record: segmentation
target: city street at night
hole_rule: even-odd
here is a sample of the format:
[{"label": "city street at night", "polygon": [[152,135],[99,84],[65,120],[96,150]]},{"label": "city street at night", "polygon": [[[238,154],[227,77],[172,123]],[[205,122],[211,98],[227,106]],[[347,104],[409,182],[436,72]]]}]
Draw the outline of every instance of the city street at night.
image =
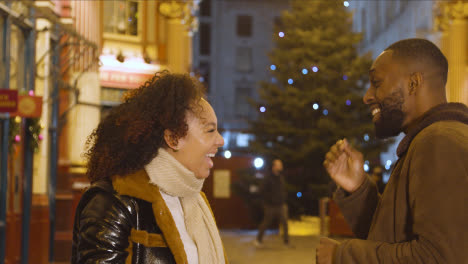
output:
[{"label": "city street at night", "polygon": [[0,0],[0,264],[83,264],[87,263],[138,264],[327,264],[431,263],[468,264],[468,210],[468,0]]}]

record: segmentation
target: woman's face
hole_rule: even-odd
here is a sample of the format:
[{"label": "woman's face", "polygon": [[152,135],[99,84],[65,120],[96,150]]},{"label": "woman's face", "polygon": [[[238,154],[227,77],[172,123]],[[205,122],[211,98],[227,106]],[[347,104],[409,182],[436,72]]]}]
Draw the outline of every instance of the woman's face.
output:
[{"label": "woman's face", "polygon": [[184,137],[179,139],[176,147],[177,151],[169,151],[180,163],[195,174],[196,178],[200,179],[204,179],[208,177],[210,173],[210,169],[213,167],[213,163],[212,159],[215,155],[218,148],[224,146],[224,140],[217,130],[217,119],[214,111],[210,104],[205,99],[200,102],[202,110],[197,113],[187,112],[186,118],[188,127],[187,135]]}]

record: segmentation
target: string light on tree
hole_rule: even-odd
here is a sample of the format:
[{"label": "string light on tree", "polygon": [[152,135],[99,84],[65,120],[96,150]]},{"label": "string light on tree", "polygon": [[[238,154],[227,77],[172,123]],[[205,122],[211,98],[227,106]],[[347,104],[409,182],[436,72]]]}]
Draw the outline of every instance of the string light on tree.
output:
[{"label": "string light on tree", "polygon": [[[294,0],[289,3],[288,13],[280,16],[277,22],[282,26],[271,32],[271,36],[274,43],[269,53],[270,61],[263,64],[264,69],[269,75],[265,80],[259,82],[259,96],[252,101],[255,113],[249,121],[249,130],[255,137],[255,144],[250,145],[252,152],[261,157],[271,157],[283,153],[296,153],[292,155],[285,155],[281,157],[286,164],[301,164],[302,172],[295,175],[296,179],[290,183],[297,203],[290,210],[298,216],[304,212],[310,211],[309,197],[303,191],[303,186],[315,186],[330,179],[324,170],[316,170],[322,166],[323,158],[337,136],[358,140],[365,148],[369,160],[378,160],[388,143],[375,140],[369,128],[372,118],[366,107],[361,107],[358,99],[367,91],[367,83],[360,80],[366,80],[371,62],[371,58],[359,55],[357,48],[360,41],[358,32],[353,31],[351,8],[355,5],[349,0],[349,7],[343,7],[344,1],[307,1]],[[255,173],[250,173],[239,183],[240,195],[248,202],[253,198],[248,188]],[[313,32],[313,35],[326,35],[327,39],[338,40],[332,43],[325,41],[320,37],[314,38],[300,32]],[[334,56],[319,56],[322,51],[332,52]],[[259,112],[259,106],[268,107],[268,113]],[[367,132],[371,137],[369,142],[365,142],[363,137]],[[338,133],[323,133],[323,127]],[[310,137],[304,140],[304,135],[321,135],[317,137]],[[276,67],[275,72],[269,68],[273,63]],[[274,109],[280,110],[282,114],[274,114]],[[297,197],[298,191],[302,191],[302,198]],[[271,82],[271,77],[276,77],[276,83]],[[293,84],[287,84],[291,77]],[[349,99],[352,105],[345,105]],[[280,31],[284,33],[282,37],[278,35]],[[310,2],[315,3],[304,8]],[[371,170],[373,164],[367,164]],[[286,32],[291,33],[286,39]],[[282,141],[279,135],[285,136]],[[247,185],[247,191],[242,190]],[[348,127],[352,123],[352,130]],[[386,159],[382,163],[384,168]]]},{"label": "string light on tree", "polygon": [[232,153],[228,150],[227,149],[224,153],[224,157],[227,159],[230,159],[232,155]]},{"label": "string light on tree", "polygon": [[288,80],[288,84],[292,85],[294,83],[293,79],[289,78]]},{"label": "string light on tree", "polygon": [[260,112],[264,113],[266,110],[267,109],[263,106],[261,106],[259,110],[260,110]]},{"label": "string light on tree", "polygon": [[365,172],[368,172],[369,170],[369,165],[368,164],[364,164],[363,167]]},{"label": "string light on tree", "polygon": [[302,192],[297,192],[296,196],[298,197],[296,198],[301,198],[302,196]]},{"label": "string light on tree", "polygon": [[270,68],[272,71],[276,70],[276,66],[275,65],[271,65]]},{"label": "string light on tree", "polygon": [[302,74],[306,75],[307,73],[308,75],[308,70],[304,68],[303,70],[302,68]]},{"label": "string light on tree", "polygon": [[349,5],[350,5],[348,1],[344,1],[344,3],[343,3],[345,7],[349,7]]},{"label": "string light on tree", "polygon": [[286,35],[285,34],[284,32],[279,32],[279,34],[278,34],[280,38],[282,38]]},{"label": "string light on tree", "polygon": [[386,170],[390,170],[392,163],[392,161],[391,160],[387,160],[386,163],[385,168]]},{"label": "string light on tree", "polygon": [[365,134],[364,137],[364,139],[366,142],[369,141],[370,138],[368,134]]},{"label": "string light on tree", "polygon": [[204,80],[204,77],[199,77],[199,81],[202,82],[204,82],[205,78]]},{"label": "string light on tree", "polygon": [[346,105],[349,106],[351,105],[351,101],[349,100],[350,99],[346,100]]}]

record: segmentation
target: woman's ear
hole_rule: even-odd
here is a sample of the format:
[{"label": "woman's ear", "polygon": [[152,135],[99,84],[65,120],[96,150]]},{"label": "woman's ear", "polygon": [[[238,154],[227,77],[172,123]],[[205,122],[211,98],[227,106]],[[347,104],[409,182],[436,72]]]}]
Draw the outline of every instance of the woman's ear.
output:
[{"label": "woman's ear", "polygon": [[164,132],[164,139],[168,147],[172,149],[174,152],[178,151],[179,145],[178,139],[175,136],[173,132],[168,129],[165,129]]}]

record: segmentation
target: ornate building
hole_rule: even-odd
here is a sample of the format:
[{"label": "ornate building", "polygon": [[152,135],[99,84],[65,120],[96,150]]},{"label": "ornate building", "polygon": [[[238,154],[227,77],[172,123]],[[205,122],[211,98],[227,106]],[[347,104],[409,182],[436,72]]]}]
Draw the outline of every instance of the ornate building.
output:
[{"label": "ornate building", "polygon": [[197,19],[193,16],[198,6],[198,0],[177,1],[167,0],[150,1],[130,0],[100,1],[68,0],[9,1],[0,1],[0,70],[0,81],[3,87],[16,92],[22,97],[38,99],[38,115],[33,117],[16,114],[0,113],[1,160],[0,167],[0,263],[27,263],[28,259],[37,263],[69,263],[74,210],[83,189],[88,183],[84,176],[85,166],[82,155],[87,137],[97,125],[108,108],[120,103],[120,97],[126,90],[136,88],[157,71],[167,69],[173,72],[188,72],[191,66],[191,34],[197,27]]}]

